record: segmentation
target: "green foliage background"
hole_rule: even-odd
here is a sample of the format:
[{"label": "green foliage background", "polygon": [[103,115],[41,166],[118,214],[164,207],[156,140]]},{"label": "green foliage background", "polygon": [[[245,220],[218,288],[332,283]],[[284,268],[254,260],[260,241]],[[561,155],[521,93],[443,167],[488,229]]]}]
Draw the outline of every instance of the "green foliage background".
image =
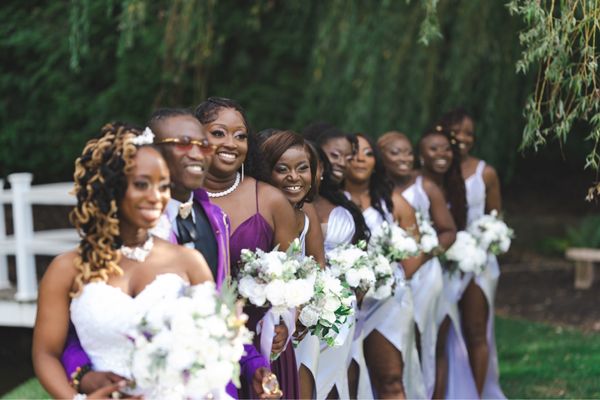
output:
[{"label": "green foliage background", "polygon": [[437,11],[442,37],[426,46],[418,42],[427,1],[397,1],[321,0],[293,1],[258,0],[251,2],[228,0],[185,1],[111,0],[34,1],[6,0],[0,7],[0,177],[16,171],[34,171],[36,182],[69,179],[74,159],[87,139],[95,135],[103,123],[116,119],[142,124],[156,106],[192,106],[211,94],[234,98],[247,109],[254,129],[273,127],[300,129],[313,120],[328,120],[349,131],[363,131],[375,136],[392,129],[402,130],[414,139],[443,111],[461,104],[473,112],[477,119],[478,154],[497,167],[504,181],[513,174],[523,127],[522,112],[527,94],[532,91],[533,77],[515,73],[515,64],[520,55],[518,32],[522,27],[519,18],[511,16],[502,1],[446,0],[438,4]]}]

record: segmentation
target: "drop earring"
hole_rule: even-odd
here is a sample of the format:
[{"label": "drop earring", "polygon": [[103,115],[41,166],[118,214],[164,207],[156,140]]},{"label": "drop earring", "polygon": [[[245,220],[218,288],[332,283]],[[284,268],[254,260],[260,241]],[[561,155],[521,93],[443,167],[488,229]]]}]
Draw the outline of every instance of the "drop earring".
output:
[{"label": "drop earring", "polygon": [[241,179],[243,182],[244,178],[244,163],[242,163],[241,170]]},{"label": "drop earring", "polygon": [[424,164],[424,159],[422,157],[419,159],[421,166],[425,165]]}]

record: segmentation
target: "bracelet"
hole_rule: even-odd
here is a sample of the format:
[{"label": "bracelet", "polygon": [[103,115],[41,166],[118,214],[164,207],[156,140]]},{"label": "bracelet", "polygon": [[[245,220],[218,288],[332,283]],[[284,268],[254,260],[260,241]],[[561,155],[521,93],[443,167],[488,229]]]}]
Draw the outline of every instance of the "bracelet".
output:
[{"label": "bracelet", "polygon": [[[75,371],[71,374],[71,384],[74,389],[78,392],[80,392],[80,382],[84,375],[91,371],[91,366],[90,364],[86,364],[82,366],[78,366]],[[74,400],[81,400],[81,398],[78,398]]]}]

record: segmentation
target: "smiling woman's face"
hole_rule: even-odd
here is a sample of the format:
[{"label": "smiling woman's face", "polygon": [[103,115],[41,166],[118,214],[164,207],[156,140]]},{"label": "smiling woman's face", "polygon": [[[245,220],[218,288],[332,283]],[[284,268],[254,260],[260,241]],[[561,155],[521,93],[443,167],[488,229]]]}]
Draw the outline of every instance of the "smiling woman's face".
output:
[{"label": "smiling woman's face", "polygon": [[352,146],[349,140],[343,137],[329,139],[321,145],[322,150],[324,151],[332,167],[332,175],[336,183],[340,183],[344,180],[348,164],[348,163],[352,158]]},{"label": "smiling woman's face", "polygon": [[134,160],[135,164],[133,170],[127,176],[127,188],[124,197],[119,204],[119,214],[121,219],[136,228],[150,229],[157,224],[170,198],[170,185],[169,170],[165,161],[158,151],[150,147],[142,147],[137,152]]},{"label": "smiling woman's face", "polygon": [[347,177],[355,182],[364,182],[369,180],[375,167],[375,161],[376,163],[374,152],[368,141],[361,136],[357,136],[358,144],[358,148],[354,157],[351,161],[347,173]]},{"label": "smiling woman's face", "polygon": [[309,158],[305,150],[302,146],[294,146],[285,151],[274,166],[271,172],[271,181],[273,185],[280,189],[292,204],[294,205],[301,201],[307,194],[311,187],[311,171]]},{"label": "smiling woman's face", "polygon": [[237,110],[230,108],[221,108],[215,120],[203,126],[208,133],[208,139],[210,143],[217,146],[210,168],[211,174],[219,176],[226,176],[234,174],[242,165],[245,160],[248,150],[248,133],[242,116]]},{"label": "smiling woman's face", "polygon": [[453,158],[453,154],[449,140],[444,135],[438,134],[432,134],[425,137],[421,142],[420,149],[420,153],[423,163],[423,168],[437,174],[445,174],[450,167]]},{"label": "smiling woman's face", "polygon": [[390,141],[386,145],[381,147],[381,153],[386,170],[393,176],[407,176],[411,174],[414,163],[414,157],[412,145],[407,139],[399,137]]}]

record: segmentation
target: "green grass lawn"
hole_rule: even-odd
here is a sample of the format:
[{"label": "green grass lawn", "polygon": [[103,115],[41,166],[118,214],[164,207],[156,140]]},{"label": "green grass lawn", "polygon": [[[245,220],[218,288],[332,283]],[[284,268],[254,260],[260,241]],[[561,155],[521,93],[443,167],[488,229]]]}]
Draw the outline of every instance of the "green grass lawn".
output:
[{"label": "green grass lawn", "polygon": [[[600,398],[600,334],[585,334],[573,329],[564,329],[518,319],[496,318],[496,332],[500,362],[501,383],[507,398]],[[49,398],[36,379],[32,379],[2,397],[8,399],[32,399]]]}]

